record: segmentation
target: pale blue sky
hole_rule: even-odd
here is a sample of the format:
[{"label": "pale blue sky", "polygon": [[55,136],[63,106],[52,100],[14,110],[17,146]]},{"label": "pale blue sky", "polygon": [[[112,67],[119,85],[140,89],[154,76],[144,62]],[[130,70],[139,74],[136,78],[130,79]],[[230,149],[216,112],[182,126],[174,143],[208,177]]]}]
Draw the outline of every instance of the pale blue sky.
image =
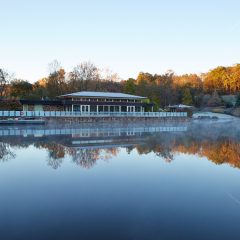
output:
[{"label": "pale blue sky", "polygon": [[234,0],[151,0],[98,0],[17,0],[0,0],[0,66],[10,71],[15,72],[17,77],[35,81],[46,75],[48,70],[48,63],[57,58],[67,71],[82,61],[90,60],[100,67],[108,67],[119,74],[123,78],[136,77],[139,71],[147,71],[153,73],[162,73],[169,69],[173,70],[177,73],[203,72],[219,65],[230,65],[240,62],[240,0]]}]

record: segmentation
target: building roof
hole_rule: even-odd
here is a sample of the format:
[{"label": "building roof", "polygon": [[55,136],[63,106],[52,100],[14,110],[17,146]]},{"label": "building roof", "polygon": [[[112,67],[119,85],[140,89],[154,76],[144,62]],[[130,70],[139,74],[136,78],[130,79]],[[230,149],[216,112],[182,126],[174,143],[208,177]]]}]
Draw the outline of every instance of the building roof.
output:
[{"label": "building roof", "polygon": [[168,107],[170,108],[193,108],[193,106],[181,104],[177,105],[174,105]]},{"label": "building roof", "polygon": [[57,97],[60,97],[93,97],[98,97],[115,98],[134,99],[146,99],[146,97],[139,96],[127,94],[114,92],[100,92],[84,91],[80,91],[82,92],[78,92],[62,95]]}]

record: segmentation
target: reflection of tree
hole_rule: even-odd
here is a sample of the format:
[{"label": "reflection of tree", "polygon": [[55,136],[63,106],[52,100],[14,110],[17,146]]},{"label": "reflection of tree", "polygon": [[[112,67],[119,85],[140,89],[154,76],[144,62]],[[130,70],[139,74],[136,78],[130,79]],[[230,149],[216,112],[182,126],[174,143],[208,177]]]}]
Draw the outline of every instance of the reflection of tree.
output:
[{"label": "reflection of tree", "polygon": [[162,148],[161,146],[157,146],[154,150],[154,151],[158,157],[160,157],[164,158],[166,162],[170,162],[173,161],[174,156],[173,155],[170,148]]},{"label": "reflection of tree", "polygon": [[68,154],[72,156],[73,162],[77,163],[76,164],[85,168],[92,168],[96,163],[98,159],[106,160],[110,159],[118,154],[119,150],[118,148],[113,148],[102,150],[104,149],[85,148],[68,148]]},{"label": "reflection of tree", "polygon": [[10,149],[10,145],[7,143],[0,142],[0,161],[4,162],[9,160],[15,157],[15,155]]},{"label": "reflection of tree", "polygon": [[49,166],[50,166],[54,169],[58,169],[61,165],[63,161],[63,158],[57,158],[59,159],[53,158],[52,159],[49,155],[49,158],[47,160]]},{"label": "reflection of tree", "polygon": [[143,154],[147,154],[151,152],[154,152],[156,155],[157,156],[162,158],[166,160],[164,161],[171,162],[173,159],[172,149],[171,147],[173,143],[171,138],[171,140],[170,140],[166,138],[162,138],[161,136],[155,137],[154,136],[147,138],[147,141],[143,144],[137,145],[136,147],[137,151],[140,155]]},{"label": "reflection of tree", "polygon": [[103,156],[102,159],[107,160],[117,156],[118,155],[120,150],[118,149],[120,148],[116,148],[117,147],[113,148],[110,148],[106,149],[103,151],[102,152]]},{"label": "reflection of tree", "polygon": [[135,148],[135,146],[129,146],[125,148],[127,149],[126,150],[129,155]]},{"label": "reflection of tree", "polygon": [[48,150],[48,156],[49,156],[47,160],[48,164],[49,165],[53,168],[56,169],[60,167],[66,154],[67,154],[72,157],[73,162],[82,167],[87,168],[91,168],[96,164],[97,160],[106,160],[110,159],[118,154],[119,150],[118,148],[100,149],[102,148],[76,148],[64,146],[63,145],[52,142],[48,143],[43,143],[41,142],[34,145],[36,146],[34,147],[46,149]]},{"label": "reflection of tree", "polygon": [[36,145],[37,147],[47,149],[48,151],[48,157],[47,161],[49,166],[50,166],[54,169],[56,169],[60,167],[62,163],[65,156],[65,150],[64,146],[60,145],[61,144],[51,143],[40,143]]},{"label": "reflection of tree", "polygon": [[[198,137],[198,135],[187,134],[177,135],[170,135],[156,134],[151,136],[146,137],[143,142],[126,148],[130,153],[135,147],[139,155],[146,154],[152,152],[156,154],[156,156],[163,158],[166,162],[170,162],[174,160],[174,153],[197,154],[202,157],[206,157],[217,164],[228,163],[233,166],[240,168],[240,144],[237,140],[221,137],[218,138]],[[88,169],[93,167],[98,160],[108,160],[119,153],[119,148],[110,148],[106,149],[85,147],[79,148],[66,147],[60,144],[52,143],[38,143],[37,146],[43,148],[48,149],[49,158],[47,159],[49,165],[56,169],[60,167],[66,154],[72,157],[73,162],[80,166]]]},{"label": "reflection of tree", "polygon": [[137,151],[140,155],[143,154],[147,154],[150,152],[154,152],[158,156],[163,158],[168,162],[174,161],[174,154],[177,153],[193,154],[197,154],[202,157],[206,157],[210,160],[217,164],[229,163],[232,166],[240,168],[240,142],[236,139],[232,139],[224,137],[218,137],[209,138],[205,136],[205,138],[200,137],[200,138],[196,135],[189,135],[185,134],[187,135],[168,137],[165,136],[163,137],[159,135],[153,136],[147,139],[147,140],[144,144],[140,144],[136,146]]},{"label": "reflection of tree", "polygon": [[[232,166],[240,168],[240,129],[235,126],[229,126],[226,131],[221,127],[216,127],[205,125],[201,125],[195,126],[191,131],[175,133],[169,132],[153,133],[147,133],[141,134],[141,137],[131,136],[131,142],[133,143],[125,147],[128,153],[135,149],[139,155],[152,153],[168,162],[173,161],[176,153],[195,154],[207,158],[217,164],[229,163]],[[64,137],[57,137],[45,136],[41,138],[36,138],[33,136],[17,136],[5,138],[4,143],[0,143],[0,160],[5,161],[15,156],[10,150],[10,147],[19,148],[25,148],[33,144],[36,148],[46,149],[48,153],[48,157],[47,161],[50,166],[55,169],[60,167],[66,155],[70,156],[75,164],[85,168],[91,168],[96,164],[98,160],[108,160],[119,154],[119,148],[106,146],[106,147],[95,146],[88,145],[76,147],[71,147],[72,138],[71,134]],[[126,139],[121,137],[118,141],[119,146],[126,144]]]},{"label": "reflection of tree", "polygon": [[72,156],[73,163],[74,161],[76,164],[85,168],[90,168],[94,166],[96,162],[99,158],[100,150],[98,149],[85,149],[81,148],[79,149],[72,149],[72,151],[70,151],[70,155]]},{"label": "reflection of tree", "polygon": [[207,141],[205,140],[201,142],[198,142],[194,141],[190,146],[178,145],[174,146],[173,151],[190,154],[198,154],[203,157],[207,157],[210,160],[217,164],[220,164],[227,163],[234,167],[240,168],[240,143],[227,139],[220,139],[217,141]]}]

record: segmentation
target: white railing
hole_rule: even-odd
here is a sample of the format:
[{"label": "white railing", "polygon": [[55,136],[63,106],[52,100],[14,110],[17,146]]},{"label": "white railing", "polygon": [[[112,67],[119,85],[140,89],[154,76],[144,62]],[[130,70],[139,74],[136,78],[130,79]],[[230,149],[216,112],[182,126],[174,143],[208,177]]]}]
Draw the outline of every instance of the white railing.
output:
[{"label": "white railing", "polygon": [[98,117],[106,117],[110,116],[115,117],[159,117],[163,118],[168,117],[187,117],[187,112],[77,112],[57,111],[0,111],[0,117],[89,117],[93,116]]},{"label": "white railing", "polygon": [[70,128],[42,129],[29,129],[7,128],[1,129],[0,127],[0,136],[29,136],[40,137],[44,136],[65,135],[72,135],[83,138],[83,137],[87,138],[92,137],[111,137],[125,135],[133,135],[145,133],[166,132],[182,132],[187,131],[187,127],[185,126],[162,126],[158,127],[145,127],[117,128],[85,128],[75,129]]}]

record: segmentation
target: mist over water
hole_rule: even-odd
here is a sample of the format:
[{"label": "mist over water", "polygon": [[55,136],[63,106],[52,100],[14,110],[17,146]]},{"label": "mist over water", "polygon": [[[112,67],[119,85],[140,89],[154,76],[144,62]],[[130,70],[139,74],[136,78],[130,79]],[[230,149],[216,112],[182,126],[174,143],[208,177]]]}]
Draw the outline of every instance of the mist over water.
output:
[{"label": "mist over water", "polygon": [[22,127],[11,126],[0,127],[0,190],[1,194],[0,221],[0,239],[214,239],[238,239],[240,232],[239,226],[240,216],[240,121],[237,119],[213,121],[197,121],[177,123],[140,124],[101,124],[57,125]]}]

